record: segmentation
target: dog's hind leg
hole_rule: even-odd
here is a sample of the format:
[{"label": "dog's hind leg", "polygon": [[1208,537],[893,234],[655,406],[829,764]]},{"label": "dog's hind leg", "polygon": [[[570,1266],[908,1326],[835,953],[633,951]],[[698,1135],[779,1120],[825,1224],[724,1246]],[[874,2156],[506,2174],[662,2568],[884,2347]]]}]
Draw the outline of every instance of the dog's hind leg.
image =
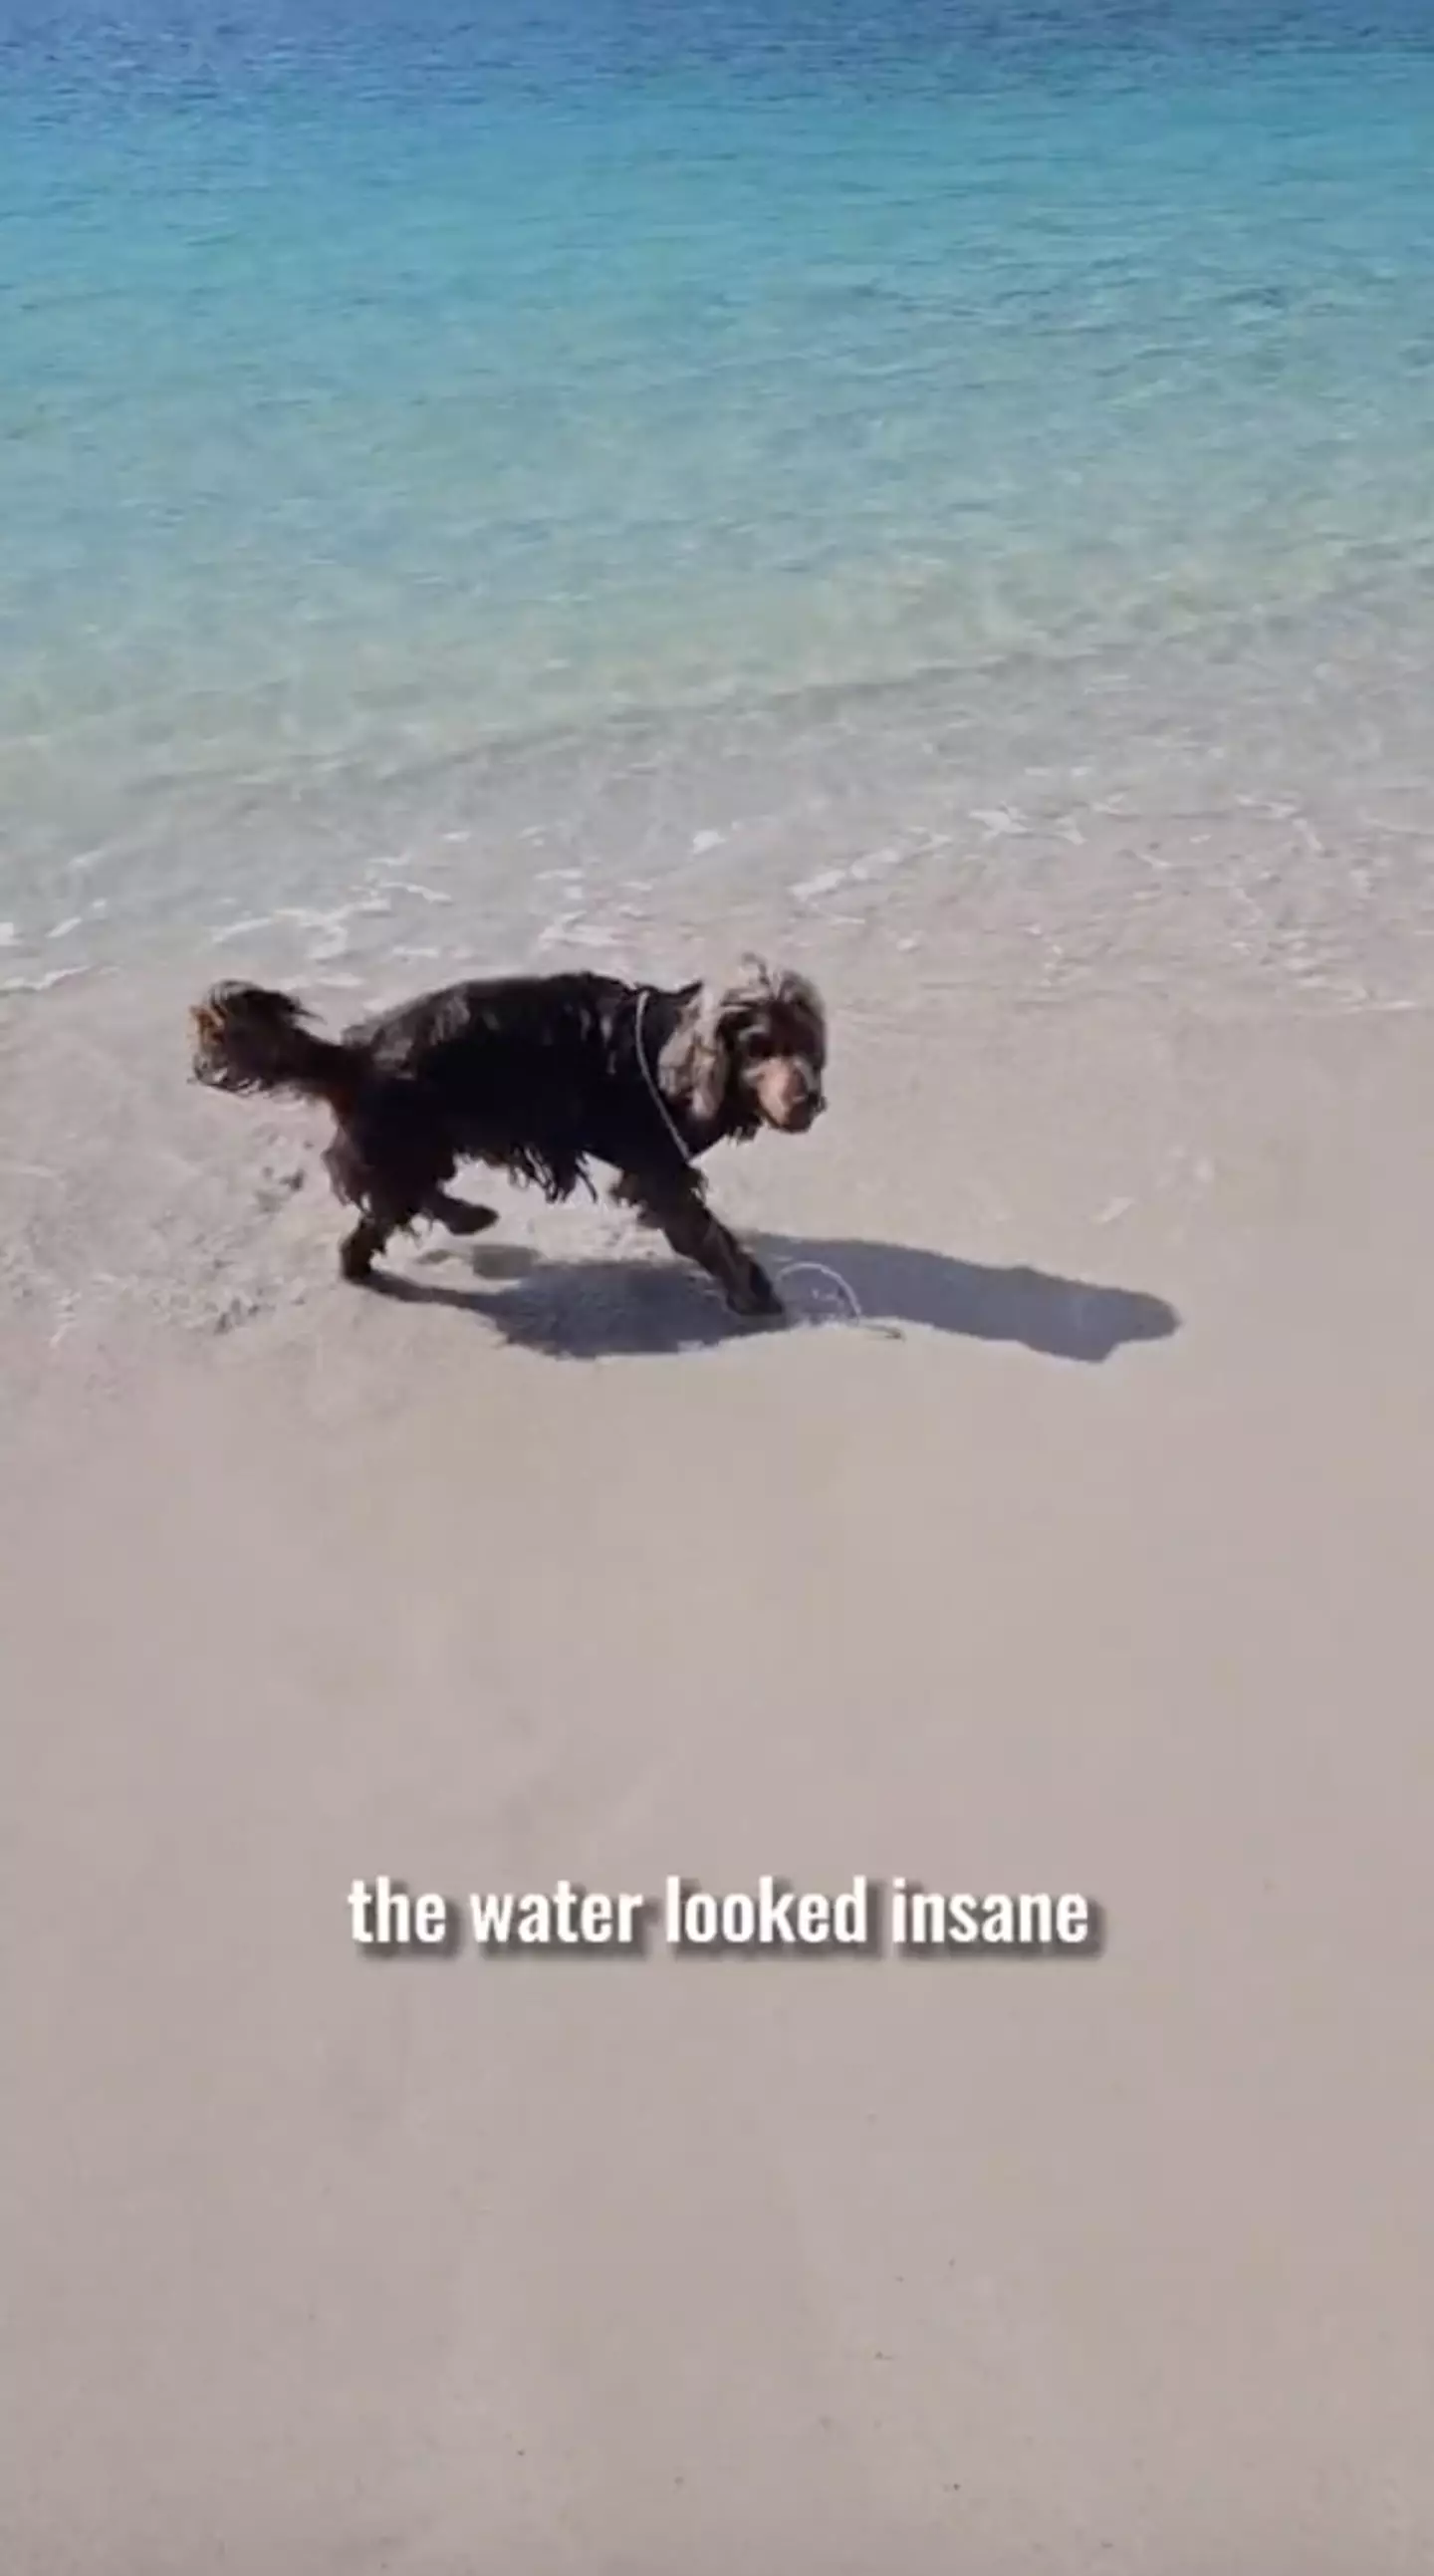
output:
[{"label": "dog's hind leg", "polygon": [[764,1269],[707,1207],[698,1189],[689,1181],[639,1173],[623,1175],[612,1194],[635,1210],[641,1221],[660,1230],[674,1251],[698,1265],[721,1287],[728,1306],[738,1314],[776,1316],[784,1312],[781,1301]]},{"label": "dog's hind leg", "polygon": [[339,1263],[342,1278],[354,1284],[368,1281],[374,1260],[383,1250],[394,1227],[385,1219],[373,1214],[365,1214],[340,1244]]},{"label": "dog's hind leg", "polygon": [[367,1280],[373,1263],[399,1219],[389,1213],[387,1202],[374,1191],[371,1162],[359,1140],[342,1124],[322,1158],[336,1197],[363,1210],[360,1218],[340,1244],[339,1259],[340,1274],[351,1282]]},{"label": "dog's hind leg", "polygon": [[336,1196],[359,1210],[358,1220],[340,1245],[339,1264],[342,1276],[352,1282],[365,1282],[392,1234],[410,1227],[419,1216],[437,1212],[445,1199],[438,1178],[450,1165],[399,1117],[370,1117],[367,1121],[342,1123],[323,1158]]},{"label": "dog's hind leg", "polygon": [[497,1211],[491,1207],[466,1201],[439,1188],[433,1192],[426,1201],[422,1212],[455,1236],[470,1237],[487,1230],[498,1221]]},{"label": "dog's hind leg", "polygon": [[372,1192],[365,1193],[362,1216],[340,1245],[339,1264],[342,1277],[358,1284],[368,1280],[374,1260],[383,1252],[391,1235],[408,1228],[425,1209],[426,1201],[422,1196]]}]

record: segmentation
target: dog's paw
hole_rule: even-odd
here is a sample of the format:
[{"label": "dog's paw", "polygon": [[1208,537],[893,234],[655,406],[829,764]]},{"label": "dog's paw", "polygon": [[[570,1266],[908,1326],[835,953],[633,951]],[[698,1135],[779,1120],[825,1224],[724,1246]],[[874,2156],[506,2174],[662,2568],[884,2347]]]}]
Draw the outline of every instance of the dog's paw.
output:
[{"label": "dog's paw", "polygon": [[744,1282],[729,1295],[728,1302],[731,1311],[745,1318],[772,1320],[784,1317],[786,1311],[783,1302],[770,1279],[754,1265]]},{"label": "dog's paw", "polygon": [[442,1221],[448,1232],[459,1237],[471,1237],[484,1232],[498,1223],[498,1211],[485,1205],[453,1200],[446,1203]]},{"label": "dog's paw", "polygon": [[350,1235],[340,1246],[338,1258],[339,1273],[343,1280],[352,1284],[372,1284],[373,1247]]}]

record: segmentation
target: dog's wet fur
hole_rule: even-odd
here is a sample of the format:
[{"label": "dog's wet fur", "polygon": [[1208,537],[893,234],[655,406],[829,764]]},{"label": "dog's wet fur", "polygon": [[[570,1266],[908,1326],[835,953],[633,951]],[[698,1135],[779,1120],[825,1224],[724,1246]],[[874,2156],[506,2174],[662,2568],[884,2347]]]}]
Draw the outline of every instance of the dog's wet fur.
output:
[{"label": "dog's wet fur", "polygon": [[715,1280],[736,1313],[778,1315],[781,1302],[764,1270],[709,1209],[697,1160],[722,1139],[747,1140],[763,1129],[801,1134],[823,1109],[828,1027],[822,999],[809,978],[752,960],[727,984],[693,983],[671,990],[586,972],[467,981],[422,995],[329,1038],[290,994],[243,982],[218,983],[191,1012],[195,1078],[219,1090],[296,1095],[328,1104],[336,1129],[324,1158],[336,1195],[358,1214],[339,1251],[343,1277],[362,1282],[394,1234],[428,1218],[458,1235],[474,1235],[496,1222],[496,1211],[451,1195],[446,1184],[468,1160],[536,1186],[553,1202],[593,1187],[590,1164],[610,1167],[612,1194]]}]

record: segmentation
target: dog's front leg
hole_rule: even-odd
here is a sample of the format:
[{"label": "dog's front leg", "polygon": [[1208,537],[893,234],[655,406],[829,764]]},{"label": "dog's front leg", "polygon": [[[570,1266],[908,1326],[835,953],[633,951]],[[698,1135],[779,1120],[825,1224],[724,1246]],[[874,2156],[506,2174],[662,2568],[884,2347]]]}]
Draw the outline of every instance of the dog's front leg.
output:
[{"label": "dog's front leg", "polygon": [[641,1221],[660,1230],[674,1251],[698,1265],[719,1285],[730,1308],[738,1314],[775,1316],[784,1311],[772,1281],[754,1258],[707,1207],[698,1189],[689,1181],[637,1173],[622,1176],[613,1195],[635,1210]]}]

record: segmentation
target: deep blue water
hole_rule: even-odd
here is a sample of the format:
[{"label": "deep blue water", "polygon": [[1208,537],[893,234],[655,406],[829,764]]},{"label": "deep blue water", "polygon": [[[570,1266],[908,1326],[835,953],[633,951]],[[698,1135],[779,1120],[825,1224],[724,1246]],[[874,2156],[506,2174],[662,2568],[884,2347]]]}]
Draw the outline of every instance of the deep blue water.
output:
[{"label": "deep blue water", "polygon": [[39,6],[0,0],[0,777],[14,917],[25,939],[70,910],[65,866],[113,844],[155,908],[221,878],[239,825],[284,847],[285,820],[322,779],[330,874],[315,841],[302,858],[310,897],[340,892],[374,780],[406,779],[420,837],[426,785],[496,743],[596,741],[614,713],[660,728],[705,708],[746,722],[822,691],[916,690],[973,706],[1017,671],[1034,704],[1067,668],[1222,667],[1287,635],[1295,660],[1388,629],[1406,685],[1434,628],[1434,28],[1423,0],[1166,0],[1166,6],[851,0],[549,0],[541,7],[398,0]]}]

